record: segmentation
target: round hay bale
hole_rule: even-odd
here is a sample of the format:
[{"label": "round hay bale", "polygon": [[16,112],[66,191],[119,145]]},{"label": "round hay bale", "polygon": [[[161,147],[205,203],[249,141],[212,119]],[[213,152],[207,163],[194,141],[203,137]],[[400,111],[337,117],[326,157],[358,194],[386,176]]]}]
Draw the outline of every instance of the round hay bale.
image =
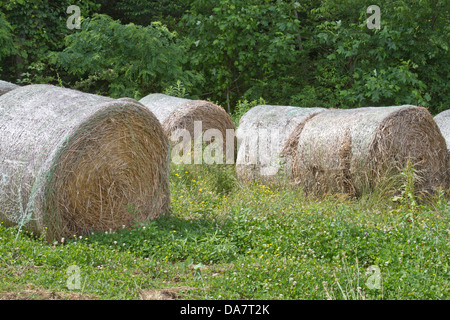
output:
[{"label": "round hay bale", "polygon": [[250,183],[257,180],[263,183],[280,183],[291,177],[291,163],[282,157],[281,152],[285,147],[289,137],[295,129],[305,124],[309,119],[322,112],[327,109],[319,108],[302,108],[290,106],[258,105],[244,114],[240,120],[236,134],[238,145],[238,149],[236,163],[236,171],[239,180],[245,183]]},{"label": "round hay bale", "polygon": [[1,96],[12,90],[19,88],[19,86],[12,83],[0,80],[0,96]]},{"label": "round hay bale", "polygon": [[[201,121],[201,131],[204,132],[210,129],[216,129],[222,135],[223,149],[224,155],[226,151],[227,141],[227,130],[235,131],[235,126],[232,119],[222,107],[210,102],[202,100],[193,100],[169,96],[164,94],[150,94],[139,101],[153,112],[161,123],[164,130],[173,144],[178,143],[178,138],[175,134],[180,128],[188,131],[192,139],[197,138],[195,132],[195,122]],[[235,145],[234,134],[232,140],[227,143],[230,145]]]},{"label": "round hay bale", "polygon": [[416,187],[418,191],[430,191],[446,183],[444,172],[446,157],[446,150],[445,141],[431,115],[426,108],[411,106],[396,106],[394,107],[372,107],[355,109],[335,110],[330,110],[317,115],[306,123],[299,134],[297,148],[293,162],[293,172],[295,182],[308,192],[321,193],[345,193],[351,195],[359,195],[365,190],[372,190],[386,180],[405,168],[408,158],[415,167],[417,182]]},{"label": "round hay bale", "polygon": [[0,98],[0,219],[8,224],[17,224],[38,233],[46,232],[47,240],[86,234],[92,231],[109,231],[159,217],[168,211],[170,203],[168,172],[168,141],[157,118],[138,102],[127,98],[118,100],[49,85],[28,85],[15,90]]},{"label": "round hay bale", "polygon": [[438,126],[441,131],[442,134],[446,140],[447,145],[447,149],[448,149],[450,153],[450,110],[447,110],[440,113],[434,117],[434,119]]}]

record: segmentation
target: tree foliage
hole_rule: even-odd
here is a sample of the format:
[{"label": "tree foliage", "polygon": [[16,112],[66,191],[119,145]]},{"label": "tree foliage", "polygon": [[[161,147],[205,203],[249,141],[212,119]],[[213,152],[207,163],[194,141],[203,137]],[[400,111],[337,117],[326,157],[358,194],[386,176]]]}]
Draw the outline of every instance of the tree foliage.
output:
[{"label": "tree foliage", "polygon": [[5,20],[4,16],[0,11],[0,73],[2,70],[1,63],[2,59],[16,52],[13,40],[12,29],[9,23]]},{"label": "tree foliage", "polygon": [[206,0],[198,0],[193,3],[190,12],[184,16],[182,23],[186,25],[188,32],[188,36],[192,42],[190,53],[193,57],[191,66],[204,75],[208,86],[205,90],[213,93],[213,98],[222,101],[236,101],[240,96],[256,99],[262,95],[264,91],[269,90],[271,95],[279,97],[279,89],[272,86],[285,84],[286,80],[296,82],[292,66],[296,65],[299,57],[298,38],[300,27],[300,21],[293,16],[293,4],[284,1],[254,0],[222,0],[218,1]]},{"label": "tree foliage", "polygon": [[[286,104],[308,107],[352,108],[366,106],[413,104],[427,106],[434,114],[450,107],[450,101],[449,6],[445,0],[388,0],[378,4],[381,11],[381,29],[369,29],[366,24],[368,7],[374,3],[368,0],[245,0],[150,0],[96,0],[80,1],[62,0],[58,2],[46,0],[0,0],[0,59],[3,69],[1,77],[16,82],[48,82],[59,83],[96,93],[118,96],[126,95],[136,97],[151,92],[169,92],[179,87],[184,89],[183,95],[208,99],[226,106],[231,113],[238,102],[263,99],[270,104]],[[72,4],[80,5],[83,18],[82,30],[68,30],[66,8]]]},{"label": "tree foliage", "polygon": [[170,29],[175,28],[177,23],[189,7],[191,0],[99,0],[98,2],[101,6],[100,12],[111,16],[113,19],[118,20],[125,24],[132,23],[144,26],[150,25],[153,21],[159,21],[169,27]]},{"label": "tree foliage", "polygon": [[322,51],[318,64],[321,75],[331,73],[320,81],[325,83],[330,80],[336,90],[337,96],[345,106],[355,107],[371,105],[416,104],[429,107],[436,112],[449,105],[449,92],[448,79],[450,74],[448,45],[449,33],[449,9],[443,1],[429,0],[411,0],[409,1],[386,1],[381,4],[381,30],[369,30],[366,25],[367,14],[365,9],[372,3],[368,1],[355,1],[358,5],[352,10],[348,6],[341,6],[340,2],[324,1],[321,7],[312,11],[318,19],[325,19],[316,28],[316,44]]},{"label": "tree foliage", "polygon": [[88,91],[94,90],[95,92],[116,97],[126,96],[135,97],[140,97],[149,92],[160,92],[165,88],[179,80],[189,87],[193,78],[192,73],[188,71],[184,72],[182,66],[186,57],[183,45],[177,40],[175,35],[159,22],[155,22],[145,27],[133,24],[124,25],[106,15],[95,14],[92,18],[85,19],[82,23],[81,30],[66,37],[64,50],[53,55],[52,62],[63,68],[70,74],[75,75],[78,80],[75,86]]},{"label": "tree foliage", "polygon": [[[88,15],[99,7],[93,0],[83,1],[61,0],[62,1],[41,0],[16,0],[0,1],[0,11],[2,11],[11,28],[13,36],[13,42],[16,49],[8,58],[4,60],[3,64],[8,66],[5,70],[5,78],[15,82],[22,82],[25,78],[35,82],[45,81],[53,78],[44,77],[50,75],[51,71],[42,66],[47,63],[48,52],[56,50],[61,50],[64,45],[64,37],[71,32],[66,25],[66,21],[68,16],[66,10],[70,5],[75,4],[80,6],[82,15]],[[34,75],[29,75],[30,71]]]}]

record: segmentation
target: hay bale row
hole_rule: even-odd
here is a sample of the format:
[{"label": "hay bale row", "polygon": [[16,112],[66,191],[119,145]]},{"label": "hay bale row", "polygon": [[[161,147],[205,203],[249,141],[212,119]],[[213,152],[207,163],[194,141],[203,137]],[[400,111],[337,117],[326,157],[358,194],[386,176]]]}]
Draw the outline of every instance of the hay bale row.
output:
[{"label": "hay bale row", "polygon": [[[31,85],[23,87],[16,86],[0,97],[0,220],[8,225],[18,224],[38,233],[45,232],[49,240],[58,239],[76,234],[81,235],[97,230],[108,231],[156,218],[169,211],[170,203],[168,171],[169,161],[169,137],[182,128],[194,136],[195,121],[202,121],[203,131],[214,129],[221,133],[226,147],[227,130],[236,129],[230,116],[221,107],[206,101],[183,99],[160,94],[149,95],[138,102],[130,98],[114,99],[48,85]],[[428,192],[449,183],[447,144],[440,131],[448,136],[448,114],[444,113],[434,120],[426,109],[414,106],[383,107],[342,110],[261,105],[251,109],[242,117],[236,134],[238,145],[236,169],[239,180],[247,183],[256,180],[278,183],[286,178],[306,191],[315,193],[338,192],[355,195],[376,187],[388,176],[403,169],[410,158],[417,172],[418,189]]]},{"label": "hay bale row", "polygon": [[[194,130],[195,127],[194,122],[201,121],[202,132],[213,129],[222,135],[223,141],[223,152],[226,153],[227,139],[227,130],[235,131],[235,126],[231,118],[223,108],[211,102],[202,100],[193,100],[175,97],[157,93],[148,95],[138,101],[146,106],[158,119],[161,123],[163,128],[173,145],[179,142],[178,130],[182,129],[188,131],[193,140],[196,134]],[[233,141],[228,144],[235,143]]]},{"label": "hay bale row", "polygon": [[289,179],[291,175],[290,163],[285,161],[280,154],[293,131],[301,127],[311,118],[326,109],[319,108],[301,108],[290,106],[259,105],[246,112],[240,120],[238,128],[236,132],[238,147],[236,163],[236,170],[238,179],[242,182],[247,183],[257,180],[263,183],[281,183],[285,178]]},{"label": "hay bale row", "polygon": [[19,86],[12,83],[0,80],[0,96],[1,96],[12,90],[19,88]]},{"label": "hay bale row", "polygon": [[16,89],[0,97],[0,220],[9,225],[14,224],[24,225],[30,230],[40,233],[46,231],[47,239],[58,239],[76,234],[81,235],[95,230],[108,231],[156,218],[168,211],[170,204],[168,170],[168,141],[157,118],[137,101],[127,98],[118,100],[49,85],[31,85]]},{"label": "hay bale row", "polygon": [[[447,153],[445,141],[431,114],[424,108],[413,106],[375,107],[341,110],[326,110],[289,107],[257,106],[244,115],[237,131],[238,142],[247,139],[249,143],[240,144],[236,168],[238,176],[244,181],[258,179],[263,171],[275,181],[277,177],[277,160],[283,159],[286,173],[292,184],[299,185],[308,193],[344,193],[352,195],[359,195],[365,190],[372,190],[405,168],[409,158],[416,169],[417,189],[427,192],[448,184],[448,175],[445,170]],[[273,128],[283,128],[284,134],[274,138],[270,133]],[[260,146],[269,139],[278,139],[279,144],[269,143],[271,150]],[[269,130],[267,136],[256,134],[261,126]],[[259,162],[252,159],[259,155]]]}]

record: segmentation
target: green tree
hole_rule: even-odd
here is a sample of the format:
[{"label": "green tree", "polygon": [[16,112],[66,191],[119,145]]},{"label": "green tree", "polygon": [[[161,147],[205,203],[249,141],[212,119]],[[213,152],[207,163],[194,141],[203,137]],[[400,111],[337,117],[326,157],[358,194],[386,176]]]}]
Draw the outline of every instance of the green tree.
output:
[{"label": "green tree", "polygon": [[[16,52],[13,40],[12,29],[8,22],[6,21],[2,12],[0,12],[0,73],[2,70],[2,65],[1,63],[3,59],[4,58],[11,55]],[[0,75],[1,77],[1,72]]]},{"label": "green tree", "polygon": [[317,85],[333,89],[342,106],[353,107],[373,105],[414,104],[430,107],[431,111],[436,112],[449,106],[449,85],[447,80],[450,74],[449,37],[449,6],[444,1],[434,0],[420,0],[386,1],[380,3],[381,15],[381,30],[368,29],[366,23],[368,15],[366,10],[372,1],[358,0],[360,1],[323,1],[320,7],[311,11],[317,22],[314,41],[318,52],[316,73]]},{"label": "green tree", "polygon": [[[0,11],[4,12],[5,18],[11,26],[14,44],[17,49],[14,54],[8,57],[5,61],[4,65],[8,66],[4,71],[7,78],[13,81],[22,81],[26,79],[34,82],[47,81],[52,77],[48,78],[52,71],[44,67],[47,63],[47,56],[50,51],[62,49],[64,43],[63,40],[66,35],[73,32],[67,28],[66,22],[68,17],[66,10],[70,5],[75,4],[80,7],[82,15],[88,15],[99,7],[92,0],[84,1],[63,0],[59,1],[41,0],[16,0],[0,1]],[[31,69],[33,70],[33,75],[26,73]]]},{"label": "green tree", "polygon": [[[205,75],[206,85],[204,89],[213,100],[224,101],[228,102],[228,111],[231,111],[230,104],[243,97],[253,100],[263,96],[277,96],[281,98],[280,92],[290,83],[295,81],[294,74],[299,71],[297,66],[299,61],[301,45],[298,38],[300,27],[300,22],[295,16],[293,3],[282,1],[258,0],[221,0],[217,1],[207,0],[198,0],[193,2],[190,10],[183,18],[182,23],[187,27],[188,35],[191,40],[190,53],[192,67]],[[290,93],[283,92],[285,97]]]},{"label": "green tree", "polygon": [[150,25],[152,22],[159,21],[165,25],[171,30],[177,30],[176,27],[182,16],[189,7],[192,0],[99,0],[98,2],[101,6],[100,12],[108,15],[115,19],[120,21],[125,24],[132,23],[144,26]]},{"label": "green tree", "polygon": [[66,37],[66,46],[64,50],[53,54],[52,62],[70,74],[75,76],[73,85],[77,88],[114,97],[120,97],[127,96],[137,98],[149,93],[162,91],[179,80],[189,90],[198,79],[192,72],[183,70],[183,64],[186,59],[185,47],[177,38],[175,33],[171,32],[159,22],[155,22],[146,27],[130,24],[124,25],[108,16],[96,14],[91,18],[83,20],[81,30]]}]

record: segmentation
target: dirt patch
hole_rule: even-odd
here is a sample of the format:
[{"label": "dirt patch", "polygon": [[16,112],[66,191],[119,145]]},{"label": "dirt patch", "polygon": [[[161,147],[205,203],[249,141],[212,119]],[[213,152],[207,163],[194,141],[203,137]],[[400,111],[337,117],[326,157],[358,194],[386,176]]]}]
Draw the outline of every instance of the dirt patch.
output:
[{"label": "dirt patch", "polygon": [[94,300],[98,298],[92,295],[88,295],[75,292],[68,292],[70,293],[62,292],[47,291],[40,288],[36,288],[33,284],[28,284],[25,288],[16,291],[0,292],[0,300]]},{"label": "dirt patch", "polygon": [[180,287],[174,287],[159,289],[145,290],[141,290],[139,291],[140,299],[143,300],[173,300],[180,299],[182,295],[179,291],[185,290],[189,290],[198,289],[193,287],[182,286]]}]

